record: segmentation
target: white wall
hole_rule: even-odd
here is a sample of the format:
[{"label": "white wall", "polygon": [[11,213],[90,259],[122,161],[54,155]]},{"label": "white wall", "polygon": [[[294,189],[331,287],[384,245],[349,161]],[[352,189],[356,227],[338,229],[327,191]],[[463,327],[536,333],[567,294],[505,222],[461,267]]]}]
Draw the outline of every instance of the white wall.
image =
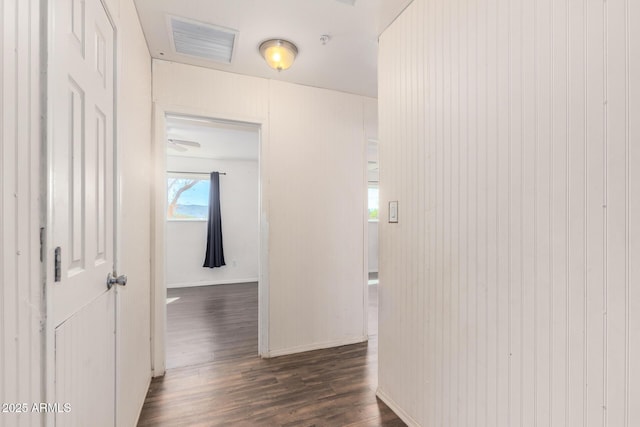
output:
[{"label": "white wall", "polygon": [[270,339],[273,354],[365,340],[363,307],[364,295],[364,193],[365,141],[363,130],[363,97],[274,81],[270,81],[270,150],[268,154],[271,167],[269,208],[270,228]]},{"label": "white wall", "polygon": [[366,267],[364,263],[365,201],[365,106],[376,102],[368,98],[161,61],[154,61],[154,100],[156,107],[169,111],[173,109],[213,117],[262,122],[261,171],[262,217],[267,225],[269,262],[260,281],[269,285],[268,305],[269,341],[266,356],[359,341],[366,339],[363,308]]},{"label": "white wall", "polygon": [[[2,48],[0,59],[0,302],[0,403],[44,402],[42,382],[43,369],[41,365],[43,336],[40,328],[44,318],[43,290],[40,278],[39,245],[40,211],[39,207],[40,183],[40,84],[39,1],[0,0],[0,44]],[[41,426],[42,415],[38,414],[0,413],[0,427]]]},{"label": "white wall", "polygon": [[627,426],[640,425],[640,236],[640,26],[640,10],[635,2],[609,0],[605,3],[564,0],[460,1],[416,0],[380,38],[379,87],[382,204],[399,200],[399,224],[389,224],[384,209],[381,222],[379,393],[412,425],[433,426],[597,425]]},{"label": "white wall", "polygon": [[[246,160],[220,160],[188,157],[168,156],[167,163],[167,170],[202,172],[218,171],[227,173],[220,176],[220,190],[223,244],[226,265],[219,268],[203,268],[207,236],[207,221],[167,221],[166,230],[167,253],[166,274],[167,287],[177,287],[232,283],[253,282],[258,280],[259,241],[258,162]],[[257,133],[255,149],[258,150]]]},{"label": "white wall", "polygon": [[118,273],[128,275],[128,285],[117,289],[118,294],[117,393],[117,426],[135,425],[145,398],[151,375],[151,346],[150,342],[151,324],[150,232],[149,217],[151,213],[151,88],[151,60],[134,5],[132,0],[114,0],[112,7],[118,29],[118,128],[119,190],[121,205],[118,221],[122,239],[119,246]]}]

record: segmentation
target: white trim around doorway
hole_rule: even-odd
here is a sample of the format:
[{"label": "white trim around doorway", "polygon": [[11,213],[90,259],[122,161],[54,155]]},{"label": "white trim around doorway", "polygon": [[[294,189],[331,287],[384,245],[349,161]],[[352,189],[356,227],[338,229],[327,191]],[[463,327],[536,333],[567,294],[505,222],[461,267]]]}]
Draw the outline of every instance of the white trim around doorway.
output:
[{"label": "white trim around doorway", "polygon": [[152,311],[151,318],[151,337],[152,371],[154,377],[162,376],[166,369],[166,280],[165,265],[166,247],[165,210],[166,198],[164,190],[166,185],[166,140],[165,119],[167,114],[174,114],[206,118],[216,120],[243,123],[259,126],[259,171],[260,253],[258,271],[259,275],[258,286],[258,356],[269,357],[269,305],[268,236],[269,214],[266,203],[268,192],[268,167],[267,156],[269,140],[268,120],[263,118],[231,116],[214,111],[205,111],[182,106],[176,106],[153,103],[153,182],[151,222],[151,277],[152,281],[151,292]]}]

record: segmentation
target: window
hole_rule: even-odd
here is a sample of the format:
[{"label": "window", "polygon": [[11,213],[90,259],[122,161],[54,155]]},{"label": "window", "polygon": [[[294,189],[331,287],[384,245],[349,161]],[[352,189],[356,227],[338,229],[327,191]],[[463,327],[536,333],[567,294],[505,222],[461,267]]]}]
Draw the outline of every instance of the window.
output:
[{"label": "window", "polygon": [[208,220],[208,206],[210,182],[209,178],[198,175],[187,175],[171,174],[167,180],[167,220]]},{"label": "window", "polygon": [[368,219],[376,221],[379,219],[379,189],[377,185],[372,185],[370,184],[368,188]]}]

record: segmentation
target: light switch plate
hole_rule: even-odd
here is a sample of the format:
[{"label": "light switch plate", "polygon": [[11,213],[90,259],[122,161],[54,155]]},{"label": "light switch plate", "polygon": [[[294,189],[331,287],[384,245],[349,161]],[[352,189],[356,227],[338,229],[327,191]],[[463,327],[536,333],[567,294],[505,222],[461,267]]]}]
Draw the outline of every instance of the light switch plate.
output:
[{"label": "light switch plate", "polygon": [[398,201],[390,201],[389,204],[389,218],[388,222],[391,223],[398,223]]}]

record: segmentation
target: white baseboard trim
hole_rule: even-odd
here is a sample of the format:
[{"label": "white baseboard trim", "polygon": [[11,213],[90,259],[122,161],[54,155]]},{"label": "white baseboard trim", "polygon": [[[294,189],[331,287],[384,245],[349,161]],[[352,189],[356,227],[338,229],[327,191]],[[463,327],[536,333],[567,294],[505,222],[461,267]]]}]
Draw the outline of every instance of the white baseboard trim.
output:
[{"label": "white baseboard trim", "polygon": [[363,336],[353,337],[321,343],[316,343],[283,349],[273,350],[261,356],[264,358],[270,358],[287,355],[335,347],[360,343],[368,341],[368,338]]},{"label": "white baseboard trim", "polygon": [[227,279],[211,281],[203,281],[193,282],[179,283],[167,284],[167,289],[176,288],[193,287],[206,286],[219,285],[230,284],[245,283],[258,282],[258,278],[234,279]]},{"label": "white baseboard trim", "polygon": [[400,418],[410,427],[420,427],[420,424],[417,422],[409,415],[392,399],[379,387],[378,387],[376,392],[376,396],[381,400]]}]

